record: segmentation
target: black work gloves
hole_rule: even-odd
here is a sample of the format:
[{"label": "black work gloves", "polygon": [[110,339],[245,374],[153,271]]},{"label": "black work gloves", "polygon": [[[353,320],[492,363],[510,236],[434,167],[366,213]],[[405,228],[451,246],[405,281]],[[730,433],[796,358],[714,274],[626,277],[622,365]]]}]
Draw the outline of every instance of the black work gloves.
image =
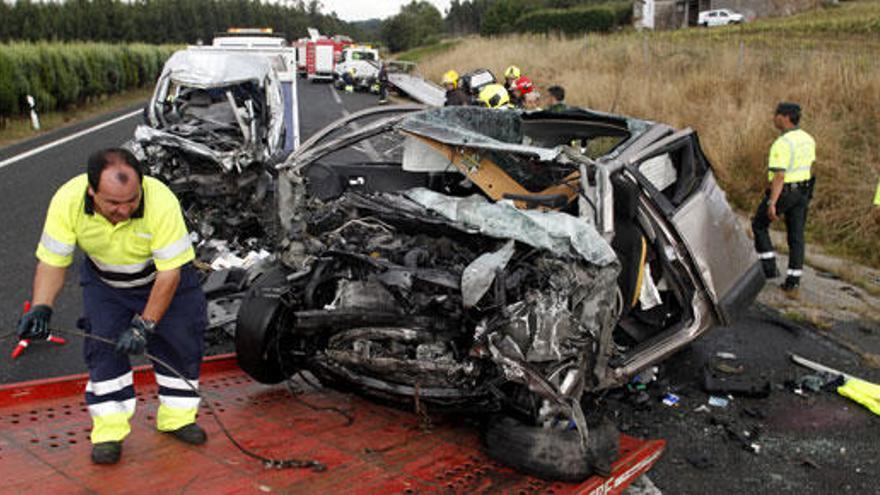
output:
[{"label": "black work gloves", "polygon": [[18,325],[17,333],[20,339],[39,340],[44,340],[48,338],[50,333],[49,324],[53,311],[51,307],[42,304],[34,306],[20,318]]},{"label": "black work gloves", "polygon": [[146,344],[146,334],[153,331],[156,323],[143,320],[140,315],[135,314],[128,328],[120,334],[115,347],[117,352],[136,355],[143,354]]}]

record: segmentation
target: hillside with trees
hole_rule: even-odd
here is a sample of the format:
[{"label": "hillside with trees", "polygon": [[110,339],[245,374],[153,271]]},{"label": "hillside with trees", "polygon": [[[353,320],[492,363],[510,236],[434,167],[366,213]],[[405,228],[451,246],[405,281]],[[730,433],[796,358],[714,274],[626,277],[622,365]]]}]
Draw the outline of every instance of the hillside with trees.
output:
[{"label": "hillside with trees", "polygon": [[431,3],[421,0],[414,0],[402,7],[397,15],[384,21],[381,28],[381,39],[392,52],[404,51],[418,46],[434,43],[442,35],[459,36],[473,34],[488,36],[522,32],[561,32],[569,34],[597,31],[609,31],[615,27],[629,23],[633,4],[627,0],[453,0],[444,17]]}]

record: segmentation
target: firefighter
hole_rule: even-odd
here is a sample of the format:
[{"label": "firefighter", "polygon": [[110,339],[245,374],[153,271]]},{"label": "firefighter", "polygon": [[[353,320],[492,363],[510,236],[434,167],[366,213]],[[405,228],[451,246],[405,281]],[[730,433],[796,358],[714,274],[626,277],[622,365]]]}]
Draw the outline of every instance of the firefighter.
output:
[{"label": "firefighter", "polygon": [[524,108],[526,100],[526,96],[534,91],[534,86],[531,80],[525,76],[521,76],[514,81],[512,89],[509,91],[511,103],[514,106],[518,108]]},{"label": "firefighter", "polygon": [[566,110],[567,106],[565,102],[565,91],[563,87],[556,85],[547,88],[549,103],[547,111],[554,112],[560,112]]},{"label": "firefighter", "polygon": [[782,133],[770,147],[768,163],[768,176],[769,184],[752,220],[752,229],[754,234],[756,250],[761,261],[766,278],[771,279],[779,276],[774,251],[768,231],[770,223],[784,215],[786,225],[789,254],[789,264],[786,278],[781,287],[788,297],[797,298],[804,260],[805,246],[804,232],[807,216],[808,206],[815,181],[811,169],[815,156],[815,140],[799,127],[801,108],[797,103],[782,102],[778,104],[773,119],[774,126]]},{"label": "firefighter", "polygon": [[[78,244],[85,254],[80,275],[85,311],[77,326],[87,333],[116,341],[115,347],[87,338],[84,343],[84,356],[90,374],[84,397],[93,421],[91,459],[96,464],[114,464],[120,459],[123,439],[130,433],[129,421],[134,413],[136,401],[129,355],[150,354],[174,367],[197,389],[206,323],[206,302],[193,264],[194,252],[178,201],[169,188],[156,179],[144,175],[136,158],[125,149],[108,149],[94,153],[88,160],[87,173],[76,176],[58,188],[50,203],[44,228],[36,252],[38,263],[35,274],[31,308],[18,322],[19,337],[38,340],[47,338],[53,305],[63,286],[66,270],[73,260],[74,249]],[[196,423],[199,395],[169,369],[153,361],[160,404],[156,415],[157,429],[191,445],[205,444],[207,434]]]},{"label": "firefighter", "polygon": [[514,85],[516,80],[521,77],[521,71],[518,67],[514,65],[510,65],[505,69],[504,74],[505,79],[504,86],[507,91],[510,92],[514,89]]},{"label": "firefighter", "polygon": [[477,98],[478,103],[483,106],[496,109],[503,108],[510,108],[510,98],[506,89],[501,84],[488,84],[481,89]]},{"label": "firefighter", "polygon": [[443,74],[442,83],[446,90],[444,106],[464,106],[469,104],[469,99],[467,94],[463,89],[459,87],[459,74],[454,70],[449,70]]},{"label": "firefighter", "polygon": [[343,73],[343,85],[345,93],[353,93],[354,91],[356,80],[355,82],[356,72],[357,74],[356,68],[351,67]]}]

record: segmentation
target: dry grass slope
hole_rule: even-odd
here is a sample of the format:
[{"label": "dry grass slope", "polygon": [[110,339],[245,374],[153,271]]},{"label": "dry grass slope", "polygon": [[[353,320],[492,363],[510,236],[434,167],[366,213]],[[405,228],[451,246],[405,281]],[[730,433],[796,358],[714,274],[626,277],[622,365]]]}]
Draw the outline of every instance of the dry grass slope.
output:
[{"label": "dry grass slope", "polygon": [[693,29],[670,33],[628,33],[572,39],[538,36],[516,36],[491,39],[469,38],[448,51],[421,62],[422,73],[436,81],[447,68],[463,71],[486,66],[498,75],[508,64],[517,64],[543,88],[556,83],[565,86],[570,104],[696,128],[703,145],[734,205],[749,212],[759,199],[765,183],[766,152],[777,134],[770,120],[776,102],[785,100],[800,102],[804,108],[803,128],[817,138],[817,194],[812,204],[808,236],[839,253],[876,267],[880,266],[880,213],[870,206],[880,173],[880,59],[880,1],[862,1],[790,18],[766,21],[741,28]]}]

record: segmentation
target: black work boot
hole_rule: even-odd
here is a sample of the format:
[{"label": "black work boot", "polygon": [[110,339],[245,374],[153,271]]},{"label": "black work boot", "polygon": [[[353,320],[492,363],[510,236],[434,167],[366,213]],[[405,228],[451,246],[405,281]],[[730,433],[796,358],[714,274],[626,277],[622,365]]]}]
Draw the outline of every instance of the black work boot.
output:
[{"label": "black work boot", "polygon": [[106,464],[104,465],[114,464],[118,462],[121,456],[122,448],[122,441],[109,441],[107,442],[101,442],[93,444],[91,455],[92,463],[99,464]]},{"label": "black work boot", "polygon": [[775,259],[763,259],[762,262],[762,266],[765,277],[768,280],[776,278],[780,276],[776,263]]},{"label": "black work boot", "polygon": [[783,284],[781,284],[780,288],[785,294],[787,298],[792,299],[799,299],[799,278],[797,277],[788,276]]},{"label": "black work boot", "polygon": [[206,432],[201,427],[194,423],[190,423],[176,430],[170,431],[167,432],[179,440],[192,445],[200,445],[205,443],[207,439]]}]

